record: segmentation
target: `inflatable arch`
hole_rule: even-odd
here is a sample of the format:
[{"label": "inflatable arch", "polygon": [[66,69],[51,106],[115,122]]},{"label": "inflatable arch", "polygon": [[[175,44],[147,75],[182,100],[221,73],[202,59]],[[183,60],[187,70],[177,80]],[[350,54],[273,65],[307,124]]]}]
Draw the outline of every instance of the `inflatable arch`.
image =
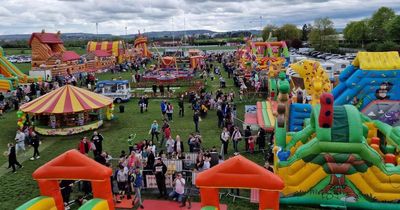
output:
[{"label": "inflatable arch", "polygon": [[279,192],[284,188],[284,184],[281,178],[253,162],[247,159],[242,156],[238,155],[212,168],[198,174],[196,178],[196,184],[200,189],[201,203],[202,209],[206,209],[212,207],[219,210],[219,197],[218,188],[235,188],[260,189],[260,199],[259,208],[260,210],[269,209],[279,210]]},{"label": "inflatable arch", "polygon": [[40,210],[51,209],[51,210],[56,209],[60,210],[64,209],[63,201],[59,185],[59,180],[84,180],[91,181],[91,183],[93,194],[93,199],[88,202],[86,206],[90,206],[94,208],[81,207],[80,209],[101,209],[114,210],[114,205],[112,195],[110,179],[112,173],[111,169],[100,164],[75,150],[70,150],[55,158],[39,168],[33,173],[33,177],[39,184],[41,197],[30,200],[18,209],[27,209],[31,210],[36,209]]}]

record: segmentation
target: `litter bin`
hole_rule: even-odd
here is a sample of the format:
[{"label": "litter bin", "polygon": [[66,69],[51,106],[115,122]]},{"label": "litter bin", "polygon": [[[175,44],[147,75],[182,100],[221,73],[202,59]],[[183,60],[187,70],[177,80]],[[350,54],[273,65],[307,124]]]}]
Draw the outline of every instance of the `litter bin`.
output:
[{"label": "litter bin", "polygon": [[124,105],[120,105],[119,108],[120,113],[124,113],[125,109]]}]

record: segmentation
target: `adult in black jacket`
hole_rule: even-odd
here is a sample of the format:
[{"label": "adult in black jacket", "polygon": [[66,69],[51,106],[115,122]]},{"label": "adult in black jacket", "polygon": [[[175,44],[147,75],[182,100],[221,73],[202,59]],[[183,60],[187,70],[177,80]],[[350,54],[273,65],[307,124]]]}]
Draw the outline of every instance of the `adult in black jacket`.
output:
[{"label": "adult in black jacket", "polygon": [[260,128],[258,134],[257,143],[259,147],[259,150],[264,150],[265,148],[265,137],[266,133],[264,129],[262,128]]},{"label": "adult in black jacket", "polygon": [[179,115],[180,117],[184,117],[184,100],[182,96],[179,100],[178,104],[179,108]]},{"label": "adult in black jacket", "polygon": [[183,143],[180,139],[180,137],[175,139],[177,140],[174,142],[174,150],[177,154],[178,152],[178,148],[177,144],[178,146],[178,140],[180,145],[180,147],[179,145],[180,149],[180,153],[183,153],[184,151],[184,147]]},{"label": "adult in black jacket", "polygon": [[222,111],[221,108],[218,108],[217,112],[218,122],[218,128],[222,128],[224,123],[223,124],[224,120],[224,116]]},{"label": "adult in black jacket", "polygon": [[96,131],[95,131],[91,139],[91,140],[94,144],[96,148],[96,150],[94,150],[94,152],[95,156],[100,155],[102,152],[102,141],[104,140],[103,136]]},{"label": "adult in black jacket", "polygon": [[24,167],[17,161],[16,152],[14,144],[10,143],[8,145],[9,150],[8,152],[9,168],[12,167],[13,171],[11,172],[16,173],[16,170],[15,165],[16,165],[20,168]]},{"label": "adult in black jacket", "polygon": [[196,111],[193,116],[193,120],[195,125],[195,131],[199,133],[200,131],[199,132],[199,127],[198,126],[200,117],[199,116],[198,111]]},{"label": "adult in black jacket", "polygon": [[158,159],[157,157],[156,163],[153,168],[153,173],[155,174],[157,186],[160,194],[160,198],[164,196],[165,197],[167,197],[167,193],[165,180],[166,176],[165,175],[167,171],[167,167],[162,161],[160,157]]},{"label": "adult in black jacket", "polygon": [[38,135],[33,131],[32,130],[31,139],[31,144],[34,149],[34,151],[33,156],[29,159],[32,160],[39,159],[40,157],[39,151],[38,149],[40,145],[40,140]]},{"label": "adult in black jacket", "polygon": [[249,143],[248,141],[251,135],[251,131],[250,126],[247,126],[244,132],[245,144],[245,150],[248,151],[249,151]]}]

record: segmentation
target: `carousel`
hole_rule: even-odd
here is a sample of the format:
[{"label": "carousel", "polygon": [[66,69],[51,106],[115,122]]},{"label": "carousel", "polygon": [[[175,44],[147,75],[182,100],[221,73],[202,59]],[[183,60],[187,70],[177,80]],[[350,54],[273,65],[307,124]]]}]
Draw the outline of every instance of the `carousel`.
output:
[{"label": "carousel", "polygon": [[21,106],[18,116],[18,125],[21,126],[26,119],[31,119],[35,127],[35,131],[43,135],[70,135],[96,129],[103,125],[103,120],[105,119],[109,120],[113,119],[113,99],[70,85],[65,85],[32,101]]}]

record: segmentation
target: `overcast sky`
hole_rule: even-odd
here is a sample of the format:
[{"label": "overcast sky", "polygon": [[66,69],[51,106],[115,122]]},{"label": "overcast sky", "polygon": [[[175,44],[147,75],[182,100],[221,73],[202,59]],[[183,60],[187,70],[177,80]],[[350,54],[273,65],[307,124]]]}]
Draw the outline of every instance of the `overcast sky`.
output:
[{"label": "overcast sky", "polygon": [[0,34],[14,34],[38,32],[42,29],[54,32],[59,30],[63,33],[72,32],[79,32],[96,33],[96,22],[99,22],[99,33],[124,34],[126,26],[128,34],[137,33],[139,28],[142,32],[172,30],[195,29],[207,29],[217,31],[239,30],[246,29],[260,29],[261,25],[272,24],[281,25],[285,23],[293,23],[300,26],[306,23],[312,23],[315,18],[322,17],[330,17],[334,22],[336,28],[344,27],[348,21],[360,19],[371,16],[372,12],[383,6],[392,7],[398,15],[400,11],[400,0],[0,0]]}]

